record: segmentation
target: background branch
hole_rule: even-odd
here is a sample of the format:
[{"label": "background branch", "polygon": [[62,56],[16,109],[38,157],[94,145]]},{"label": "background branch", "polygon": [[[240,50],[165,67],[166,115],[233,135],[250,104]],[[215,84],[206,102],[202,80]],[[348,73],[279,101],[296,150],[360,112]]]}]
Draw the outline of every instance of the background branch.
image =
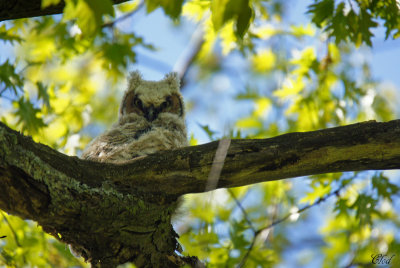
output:
[{"label": "background branch", "polygon": [[[41,8],[41,0],[0,0],[0,21],[11,20],[16,19],[33,17],[58,14],[62,13],[66,3],[62,0],[59,4],[50,6],[44,9]],[[114,4],[120,4],[129,0],[112,0]]]},{"label": "background branch", "polygon": [[253,238],[248,250],[240,263],[238,267],[240,268],[245,267],[246,262],[251,252],[254,247],[257,240],[257,238],[260,234],[264,232],[285,221],[295,214],[299,214],[325,201],[329,198],[333,196],[338,196],[340,191],[344,188],[344,184],[337,189],[320,198],[315,202],[307,205],[293,212],[288,213],[287,215],[279,219],[274,221],[270,224],[269,225],[256,230],[252,227],[253,234]]}]

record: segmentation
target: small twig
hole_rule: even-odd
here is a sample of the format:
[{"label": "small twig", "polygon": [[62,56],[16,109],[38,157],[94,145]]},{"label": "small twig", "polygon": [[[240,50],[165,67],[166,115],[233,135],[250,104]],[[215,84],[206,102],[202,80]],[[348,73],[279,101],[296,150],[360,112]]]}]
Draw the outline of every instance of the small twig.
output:
[{"label": "small twig", "polygon": [[236,197],[233,192],[229,187],[228,189],[227,189],[229,193],[236,203],[240,210],[241,210],[246,221],[249,225],[253,232],[256,232],[256,230],[253,225],[249,218],[247,213],[243,207],[241,203]]},{"label": "small twig", "polygon": [[348,0],[349,5],[352,10],[354,10],[353,6],[351,2],[351,0]]},{"label": "small twig", "polygon": [[253,239],[245,255],[242,260],[238,266],[238,268],[244,267],[245,264],[252,250],[253,249],[257,238],[262,232],[267,230],[281,223],[289,218],[293,215],[298,214],[325,201],[330,197],[336,195],[334,196],[338,196],[340,191],[344,186],[342,185],[336,190],[332,192],[331,192],[325,196],[318,199],[315,203],[307,205],[300,209],[299,209],[295,212],[291,212],[282,218],[277,220],[266,226],[255,231],[254,234]]},{"label": "small twig", "polygon": [[194,61],[201,49],[204,42],[203,31],[203,26],[199,25],[194,32],[188,46],[180,56],[176,62],[174,66],[173,70],[178,73],[178,75],[181,81],[184,79],[190,67]]},{"label": "small twig", "polygon": [[132,16],[138,12],[144,5],[144,1],[142,0],[140,0],[139,4],[137,5],[136,9],[132,10],[132,11],[127,13],[111,22],[106,23],[101,26],[102,28],[113,27],[115,24],[120,22]]},{"label": "small twig", "polygon": [[0,97],[9,101],[12,102],[15,100],[7,96],[0,96]]},{"label": "small twig", "polygon": [[0,97],[1,97],[3,93],[7,90],[7,88],[5,85],[4,87],[1,91],[0,89]]},{"label": "small twig", "polygon": [[256,238],[258,236],[259,232],[257,230],[254,234],[254,236],[249,248],[246,253],[242,260],[238,266],[238,268],[240,268],[244,267],[245,264],[255,244]]}]

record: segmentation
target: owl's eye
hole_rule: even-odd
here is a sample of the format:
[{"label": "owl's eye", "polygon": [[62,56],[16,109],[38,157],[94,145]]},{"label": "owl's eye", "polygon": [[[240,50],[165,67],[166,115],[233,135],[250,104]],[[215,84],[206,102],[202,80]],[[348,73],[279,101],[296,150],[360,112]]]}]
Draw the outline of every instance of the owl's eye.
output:
[{"label": "owl's eye", "polygon": [[166,99],[167,106],[171,106],[172,104],[172,100],[171,96],[168,96]]},{"label": "owl's eye", "polygon": [[172,100],[170,96],[169,96],[165,99],[167,100],[163,102],[160,107],[162,111],[163,110],[166,109],[166,108],[171,106],[172,104]]},{"label": "owl's eye", "polygon": [[137,97],[135,97],[133,101],[134,106],[141,108],[142,106],[142,101]]}]

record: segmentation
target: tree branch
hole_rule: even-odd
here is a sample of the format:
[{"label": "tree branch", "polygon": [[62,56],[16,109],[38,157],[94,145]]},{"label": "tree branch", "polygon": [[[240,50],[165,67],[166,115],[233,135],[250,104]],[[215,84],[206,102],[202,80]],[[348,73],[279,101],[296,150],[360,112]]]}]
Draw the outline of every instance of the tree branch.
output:
[{"label": "tree branch", "polygon": [[[217,188],[235,187],[267,181],[334,172],[369,170],[400,169],[400,119],[383,123],[372,121],[309,132],[295,132],[267,139],[244,140],[242,139],[232,140],[226,157]],[[140,158],[123,165],[91,162],[64,155],[44,145],[35,143],[28,137],[23,136],[0,123],[0,152],[1,166],[12,177],[21,177],[21,171],[30,174],[22,180],[32,179],[31,184],[37,183],[38,177],[32,173],[32,164],[36,163],[35,169],[42,172],[48,170],[90,187],[99,187],[105,183],[112,183],[120,193],[166,194],[173,197],[189,193],[205,192],[208,177],[219,141],[206,144],[161,152]]]},{"label": "tree branch", "polygon": [[103,28],[110,27],[114,27],[116,23],[122,22],[123,21],[134,15],[143,7],[144,7],[144,0],[140,0],[140,1],[135,9],[121,16],[110,22],[106,23],[102,25]]},{"label": "tree branch", "polygon": [[[62,0],[59,4],[50,6],[44,9],[41,8],[41,0],[0,0],[0,21],[17,19],[41,16],[58,14],[62,13],[66,3]],[[113,0],[113,4],[120,4],[129,0]]]},{"label": "tree branch", "polygon": [[[49,233],[61,240],[74,246],[81,255],[95,265],[109,267],[129,261],[135,262],[139,266],[153,266],[160,263],[168,263],[172,267],[182,265],[175,251],[180,249],[170,222],[171,215],[176,207],[175,202],[178,196],[189,193],[205,192],[210,170],[213,165],[218,142],[161,152],[136,159],[129,163],[120,165],[92,162],[64,155],[17,132],[0,123],[0,208],[9,213],[35,220]],[[231,140],[216,188],[241,186],[261,182],[324,173],[346,171],[400,169],[400,119],[384,123],[372,121],[316,131],[300,133],[291,133],[268,139],[252,140]],[[194,264],[196,260],[184,257],[180,260],[189,260]]]}]

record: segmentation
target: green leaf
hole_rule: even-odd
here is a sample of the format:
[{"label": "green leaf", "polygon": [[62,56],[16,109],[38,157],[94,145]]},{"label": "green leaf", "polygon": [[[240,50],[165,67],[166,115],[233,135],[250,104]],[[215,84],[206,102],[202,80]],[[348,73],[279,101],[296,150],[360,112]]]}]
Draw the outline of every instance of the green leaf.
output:
[{"label": "green leaf", "polygon": [[387,0],[385,1],[367,1],[363,2],[362,9],[365,10],[374,18],[383,20],[385,28],[386,26],[385,39],[387,39],[392,33],[393,30],[398,32],[394,34],[394,38],[396,38],[396,34],[400,31],[400,8],[398,4],[398,1],[394,0]]},{"label": "green leaf", "polygon": [[377,27],[378,25],[374,20],[373,22],[372,17],[365,9],[361,9],[359,19],[359,34],[361,34],[362,40],[363,41],[370,46],[372,46],[371,38],[374,36],[370,30],[370,28]]},{"label": "green leaf", "polygon": [[242,249],[248,246],[249,242],[246,240],[243,232],[249,228],[247,223],[244,220],[240,221],[232,220],[231,223],[231,228],[232,228],[229,232],[231,240],[235,249]]},{"label": "green leaf", "polygon": [[16,73],[16,71],[15,67],[7,60],[2,64],[0,66],[0,84],[3,88],[0,88],[0,96],[5,90],[6,89],[12,89],[14,92],[14,94],[17,94],[17,90],[20,89],[23,85],[23,79],[20,75]]},{"label": "green leaf", "polygon": [[381,172],[379,176],[374,176],[372,179],[372,185],[377,191],[378,195],[390,199],[388,200],[392,200],[392,196],[400,192],[400,187],[394,184],[390,183],[388,178],[386,177],[385,177]]},{"label": "green leaf", "polygon": [[210,250],[209,256],[210,262],[218,267],[223,267],[226,263],[228,258],[227,249],[225,248],[221,248],[215,247],[217,248],[213,248],[211,252]]},{"label": "green leaf", "polygon": [[[347,21],[347,17],[345,15],[344,11],[345,5],[344,3],[340,3],[337,7],[337,8],[330,24],[327,28],[328,29],[332,30],[331,35],[335,37],[335,40],[337,44],[341,41],[346,39],[349,34],[348,26],[349,27],[353,26],[357,24],[354,24],[348,25]],[[352,16],[352,11],[350,11],[348,16]]]},{"label": "green leaf", "polygon": [[42,0],[41,4],[41,8],[43,9],[50,6],[59,4],[62,1],[60,0]]},{"label": "green leaf", "polygon": [[136,53],[132,49],[137,43],[134,35],[124,35],[124,38],[114,43],[103,43],[100,49],[102,55],[106,60],[104,64],[109,68],[114,70],[114,71],[118,70],[122,76],[124,71],[125,71],[129,61],[135,62]]},{"label": "green leaf", "polygon": [[245,88],[245,92],[243,93],[238,93],[235,97],[236,100],[254,100],[260,97],[260,95],[257,90],[253,87],[249,86],[251,85],[246,85]]},{"label": "green leaf", "polygon": [[236,122],[236,127],[240,128],[241,129],[247,129],[251,128],[256,129],[262,128],[263,124],[261,119],[258,117],[253,116],[249,116],[238,120]]},{"label": "green leaf", "polygon": [[304,203],[308,202],[311,204],[315,203],[315,202],[321,198],[325,197],[328,193],[329,194],[332,188],[330,184],[325,185],[323,184],[318,184],[317,186],[313,186],[313,191],[306,194],[306,196],[301,199],[300,202],[300,203]]},{"label": "green leaf", "polygon": [[337,217],[338,216],[342,215],[347,216],[349,215],[349,209],[348,200],[344,198],[341,198],[337,200],[335,206],[334,211],[337,211],[338,213]]},{"label": "green leaf", "polygon": [[166,15],[174,19],[177,19],[180,15],[182,10],[183,0],[170,1],[168,0],[147,0],[145,1],[147,8],[147,12],[150,13],[159,7],[161,7]]},{"label": "green leaf", "polygon": [[333,16],[334,8],[334,0],[324,0],[319,2],[318,2],[309,6],[307,13],[311,13],[313,17],[312,18],[312,22],[316,24],[320,28],[324,22],[328,20]]},{"label": "green leaf", "polygon": [[355,202],[349,207],[356,210],[356,216],[358,219],[360,223],[360,227],[364,225],[371,225],[372,223],[372,217],[374,214],[379,215],[380,213],[375,208],[377,204],[377,200],[376,200],[370,196],[363,194],[359,194]]},{"label": "green leaf", "polygon": [[203,132],[204,130],[208,136],[210,140],[213,140],[213,136],[217,133],[216,131],[212,131],[209,127],[208,125],[204,125],[198,124],[201,129],[202,127]]},{"label": "green leaf", "polygon": [[111,0],[104,0],[100,1],[94,0],[85,0],[90,9],[93,10],[96,17],[96,21],[101,22],[102,22],[102,17],[103,15],[107,15],[114,16],[114,12],[113,3]]},{"label": "green leaf", "polygon": [[66,5],[64,9],[63,20],[76,20],[77,25],[84,34],[91,36],[100,30],[103,23],[103,17],[106,15],[114,16],[114,11],[113,6],[111,0],[98,1],[94,0],[66,0]]},{"label": "green leaf", "polygon": [[211,2],[211,13],[213,25],[215,30],[219,30],[229,18],[226,14],[226,10],[229,0],[215,0]]},{"label": "green leaf", "polygon": [[386,28],[385,39],[386,39],[390,36],[392,31],[396,31],[397,30],[394,37],[396,38],[396,34],[398,35],[400,30],[400,9],[398,5],[398,1],[394,0],[388,0],[386,1],[379,1],[381,2],[376,5],[376,13],[378,13],[380,17],[384,20],[384,25]]},{"label": "green leaf", "polygon": [[253,10],[250,8],[248,0],[214,0],[211,4],[212,19],[213,25],[215,30],[219,30],[224,24],[231,20],[235,20],[236,24],[235,35],[241,39],[247,31],[250,25],[250,22],[253,16]]},{"label": "green leaf", "polygon": [[37,82],[36,84],[38,89],[38,99],[41,99],[46,107],[50,109],[50,98],[47,92],[47,87],[44,86],[41,82]]},{"label": "green leaf", "polygon": [[238,15],[236,25],[236,29],[235,33],[237,37],[242,38],[247,31],[250,25],[250,22],[253,16],[253,10],[250,8],[248,0],[243,0],[245,1],[240,1],[241,3],[241,9]]},{"label": "green leaf", "polygon": [[351,4],[347,7],[345,2],[341,2],[335,7],[333,0],[323,0],[309,6],[308,12],[313,14],[312,20],[318,27],[327,26],[324,30],[328,31],[330,36],[334,36],[337,44],[343,40],[350,40],[358,46],[364,43],[372,47],[371,39],[373,35],[370,29],[379,26],[373,19],[375,17],[383,16],[387,19],[385,23],[387,27],[386,37],[394,27],[394,22],[400,30],[400,19],[397,19],[399,17],[400,13],[396,13],[396,22],[390,18],[394,11],[388,11],[383,8],[376,8],[386,4],[378,4],[366,1],[366,2],[359,3],[359,8],[355,11]]},{"label": "green leaf", "polygon": [[6,25],[4,24],[0,26],[0,39],[1,39],[6,42],[7,41],[13,44],[15,40],[17,42],[22,42],[23,40],[22,38],[18,36],[11,33],[10,32],[10,31],[6,29]]},{"label": "green leaf", "polygon": [[38,130],[46,125],[43,121],[43,119],[38,117],[37,115],[40,111],[40,109],[34,108],[33,104],[28,100],[27,100],[23,97],[22,97],[16,102],[17,106],[17,111],[16,109],[15,114],[18,118],[18,120],[17,124],[21,124],[22,126],[22,130],[24,131],[28,131],[28,133],[33,134],[38,132]]}]

